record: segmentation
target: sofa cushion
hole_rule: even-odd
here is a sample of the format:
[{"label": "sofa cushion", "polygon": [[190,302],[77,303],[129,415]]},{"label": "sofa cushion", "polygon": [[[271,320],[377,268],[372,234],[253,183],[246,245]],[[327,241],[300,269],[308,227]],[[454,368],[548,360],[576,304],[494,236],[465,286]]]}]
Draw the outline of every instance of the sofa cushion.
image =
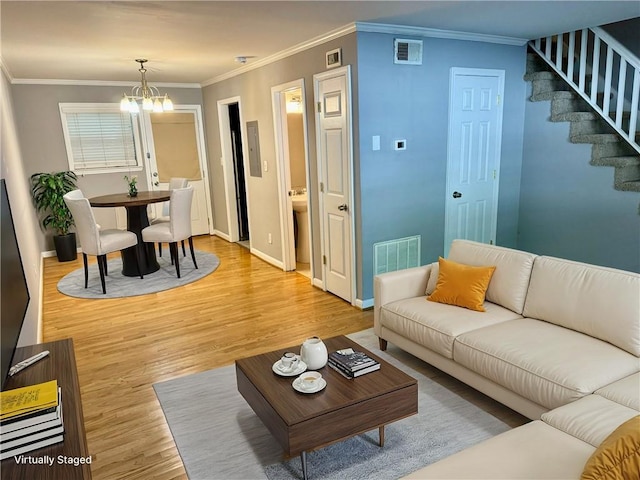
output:
[{"label": "sofa cushion", "polygon": [[485,312],[483,305],[487,288],[496,267],[494,266],[486,266],[482,267],[466,265],[444,259],[440,257],[438,262],[439,264],[439,270],[437,284],[433,293],[426,300],[457,306],[477,311]]},{"label": "sofa cushion", "polygon": [[612,401],[636,410],[640,411],[640,373],[636,373],[597,390],[595,393]]},{"label": "sofa cushion", "polygon": [[541,480],[578,479],[588,458],[595,451],[594,447],[537,420],[496,436],[412,473],[404,478],[417,480],[440,479],[496,480],[500,479]]},{"label": "sofa cushion", "polygon": [[606,385],[638,371],[639,363],[638,358],[612,345],[589,336],[549,323],[533,319],[524,318],[518,321],[504,322],[462,334],[455,339],[453,357],[454,361],[522,396],[550,409],[555,408],[585,396]]},{"label": "sofa cushion", "polygon": [[521,318],[522,317],[507,309],[489,302],[484,302],[485,313],[474,311],[459,307],[426,301],[425,297],[421,296],[394,302],[381,306],[379,324],[449,359],[453,358],[453,344],[456,337],[462,333],[497,323]]},{"label": "sofa cushion", "polygon": [[637,411],[611,401],[597,395],[588,395],[582,399],[547,412],[541,416],[541,420],[549,425],[573,436],[597,448],[620,424],[638,415]]},{"label": "sofa cushion", "polygon": [[[520,314],[523,310],[532,268],[536,255],[526,252],[464,240],[453,240],[448,259],[460,263],[477,266],[495,265],[496,268],[486,293],[486,299],[491,302],[502,306]],[[436,271],[431,273],[437,275]]]},{"label": "sofa cushion", "polygon": [[606,341],[623,349],[636,356],[640,356],[640,274],[549,257],[538,257],[535,261],[523,315],[560,325]]},{"label": "sofa cushion", "polygon": [[640,479],[640,416],[636,416],[618,427],[597,449],[588,460],[580,480]]}]

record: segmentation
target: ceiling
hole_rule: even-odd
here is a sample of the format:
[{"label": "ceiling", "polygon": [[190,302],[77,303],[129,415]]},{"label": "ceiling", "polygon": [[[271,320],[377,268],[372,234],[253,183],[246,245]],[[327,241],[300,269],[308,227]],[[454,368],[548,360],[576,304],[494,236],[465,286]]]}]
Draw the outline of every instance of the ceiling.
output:
[{"label": "ceiling", "polygon": [[147,58],[148,79],[152,83],[188,83],[205,84],[242,66],[235,61],[236,56],[249,56],[249,63],[261,60],[355,22],[365,22],[430,28],[529,39],[640,16],[640,3],[636,1],[373,1],[173,1],[138,2],[126,1],[23,1],[1,0],[0,5],[0,53],[3,67],[12,81],[46,79],[51,80],[136,81],[140,78],[134,58]]}]

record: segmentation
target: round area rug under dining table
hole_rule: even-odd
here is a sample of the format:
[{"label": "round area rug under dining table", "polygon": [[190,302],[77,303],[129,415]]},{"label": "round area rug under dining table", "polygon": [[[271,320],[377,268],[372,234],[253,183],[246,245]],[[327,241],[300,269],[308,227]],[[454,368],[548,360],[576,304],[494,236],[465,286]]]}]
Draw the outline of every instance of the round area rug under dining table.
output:
[{"label": "round area rug under dining table", "polygon": [[195,252],[198,269],[196,269],[189,253],[185,258],[179,248],[180,270],[181,278],[177,278],[175,266],[171,264],[169,253],[157,259],[160,266],[160,270],[144,276],[144,278],[122,276],[122,258],[116,258],[108,260],[108,274],[105,278],[106,286],[106,294],[103,295],[98,268],[95,257],[88,256],[95,261],[89,263],[88,288],[84,289],[84,273],[82,267],[68,274],[59,281],[57,287],[60,292],[66,295],[74,297],[95,299],[116,298],[144,295],[174,288],[194,282],[214,272],[220,264],[220,259],[214,254],[197,250]]}]

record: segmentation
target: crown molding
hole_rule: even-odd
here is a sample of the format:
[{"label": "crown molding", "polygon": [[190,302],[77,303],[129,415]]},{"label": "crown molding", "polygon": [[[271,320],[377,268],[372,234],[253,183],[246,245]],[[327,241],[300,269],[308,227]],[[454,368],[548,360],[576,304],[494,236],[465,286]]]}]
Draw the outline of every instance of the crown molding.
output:
[{"label": "crown molding", "polygon": [[438,29],[423,27],[417,27],[398,25],[363,22],[355,22],[357,32],[366,32],[427,37],[470,41],[494,43],[519,46],[525,45],[530,40],[524,38],[500,36],[496,35],[484,34]]},{"label": "crown molding", "polygon": [[[54,79],[12,79],[11,84],[18,84],[43,85],[66,85],[79,86],[122,87],[126,87],[130,88],[140,84],[140,82],[132,81],[111,81],[89,80],[76,80]],[[152,82],[153,87],[172,88],[201,88],[200,83],[162,83]]]},{"label": "crown molding", "polygon": [[241,74],[261,67],[275,62],[298,53],[347,35],[356,31],[356,23],[351,23],[322,35],[296,45],[272,55],[268,56],[224,74],[215,77],[202,83],[203,87],[211,85],[234,77]]}]

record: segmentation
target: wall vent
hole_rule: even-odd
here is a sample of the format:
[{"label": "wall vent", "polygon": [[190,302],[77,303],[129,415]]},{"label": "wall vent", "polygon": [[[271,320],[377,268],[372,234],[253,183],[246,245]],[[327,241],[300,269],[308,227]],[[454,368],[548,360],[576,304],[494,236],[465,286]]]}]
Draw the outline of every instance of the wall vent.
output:
[{"label": "wall vent", "polygon": [[374,275],[420,266],[421,235],[416,236],[402,238],[374,244]]},{"label": "wall vent", "polygon": [[394,39],[394,63],[399,64],[422,65],[423,40],[404,39]]}]

